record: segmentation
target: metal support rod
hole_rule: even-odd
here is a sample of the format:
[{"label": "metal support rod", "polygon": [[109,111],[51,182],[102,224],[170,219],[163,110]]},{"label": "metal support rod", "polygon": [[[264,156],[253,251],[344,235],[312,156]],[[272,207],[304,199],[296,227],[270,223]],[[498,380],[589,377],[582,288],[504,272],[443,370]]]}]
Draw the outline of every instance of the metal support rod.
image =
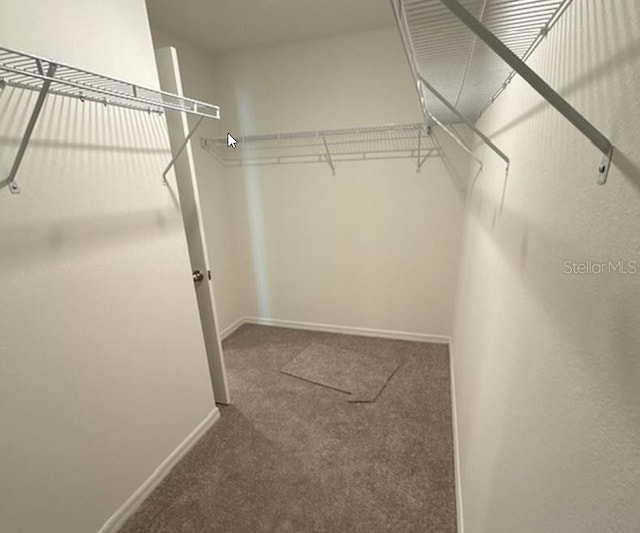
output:
[{"label": "metal support rod", "polygon": [[[458,132],[453,131],[446,126],[436,117],[431,112],[427,107],[426,112],[428,116],[433,123],[437,125],[449,136],[472,158],[479,164],[482,169],[483,165],[482,161],[474,155],[472,148],[456,133]],[[421,93],[424,89],[423,86],[419,84]],[[428,126],[430,131],[431,126]]]},{"label": "metal support rod", "polygon": [[428,116],[428,112],[424,96],[421,91],[417,80],[418,72],[411,49],[407,42],[403,24],[406,24],[406,20],[403,9],[402,0],[391,0],[391,2],[397,25],[400,30],[402,40],[406,56],[416,84],[416,89],[423,115],[423,119],[426,121]]},{"label": "metal support rod", "polygon": [[418,74],[419,82],[436,97],[452,112],[459,118],[477,135],[501,158],[504,160],[508,168],[510,161],[509,157],[503,152],[483,133],[464,115],[442,95],[428,82],[425,79],[422,75]]},{"label": "metal support rod", "polygon": [[421,168],[428,158],[432,155],[433,151],[433,149],[429,149],[426,154],[418,164],[419,166],[419,168]]},{"label": "metal support rod", "polygon": [[420,173],[421,162],[420,164],[421,158],[421,130],[418,131],[417,153],[417,167],[416,172]]},{"label": "metal support rod", "polygon": [[336,176],[335,175],[335,169],[334,165],[328,146],[325,136],[323,134],[322,139],[326,153],[327,161],[332,171],[332,175]]},{"label": "metal support rod", "polygon": [[587,137],[607,157],[611,156],[613,149],[612,143],[584,117],[563,98],[537,74],[456,0],[438,0],[445,6],[513,69],[535,90]]},{"label": "metal support rod", "polygon": [[20,188],[15,179],[38,119],[40,114],[57,68],[57,64],[50,62],[46,75],[48,79],[44,81],[33,110],[14,161],[13,165],[5,182],[8,183],[10,191],[14,194],[20,193]]},{"label": "metal support rod", "polygon": [[200,140],[201,148],[205,150],[217,160],[220,164],[225,165],[225,161],[217,154],[216,154],[214,149],[209,147],[209,141],[207,138],[201,137]]},{"label": "metal support rod", "polygon": [[197,130],[204,117],[200,117],[197,122],[193,129],[188,134],[180,148],[168,165],[162,175],[163,183],[165,185],[167,185],[167,175],[171,169],[175,164],[177,160],[182,153]]},{"label": "metal support rod", "polygon": [[[521,59],[525,63],[531,55],[568,8],[573,1],[574,0],[563,0],[562,4],[558,9],[555,14],[540,31],[540,33],[529,47]],[[506,80],[492,96],[488,103],[481,110],[477,118],[480,118],[491,104],[495,101],[511,82],[517,73],[513,69]]]},{"label": "metal support rod", "polygon": [[448,128],[441,122],[432,114],[428,111],[430,118],[462,148],[472,158],[479,164],[482,169],[483,165],[482,161],[474,155],[472,150],[452,131]]}]

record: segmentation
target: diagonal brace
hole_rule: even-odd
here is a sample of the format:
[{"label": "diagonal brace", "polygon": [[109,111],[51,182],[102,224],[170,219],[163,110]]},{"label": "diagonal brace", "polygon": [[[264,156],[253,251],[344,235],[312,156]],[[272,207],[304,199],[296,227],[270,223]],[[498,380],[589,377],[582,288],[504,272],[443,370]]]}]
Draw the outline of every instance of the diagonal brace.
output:
[{"label": "diagonal brace", "polygon": [[180,148],[170,162],[162,174],[162,179],[165,186],[168,184],[167,179],[167,175],[176,162],[179,157],[185,149],[191,139],[196,132],[202,121],[205,117],[200,117],[196,124],[188,134]]},{"label": "diagonal brace", "polygon": [[[46,79],[43,83],[27,126],[10,172],[4,183],[8,183],[10,192],[16,194],[20,194],[20,188],[16,180],[16,176],[24,156],[39,117],[53,79]],[[46,74],[47,78],[53,78],[57,68],[57,64],[50,63]],[[42,71],[42,63],[38,60],[37,64],[38,70]]]},{"label": "diagonal brace", "polygon": [[216,153],[214,147],[210,145],[210,141],[206,138],[200,136],[200,144],[202,149],[205,150],[212,156],[221,164],[224,166],[227,166],[227,162],[220,156]]},{"label": "diagonal brace", "polygon": [[416,172],[420,172],[421,165],[420,160],[421,162],[421,149],[422,131],[421,128],[418,132],[417,153],[417,167]]},{"label": "diagonal brace", "polygon": [[428,115],[433,122],[434,122],[450,137],[473,159],[479,164],[480,168],[483,168],[483,164],[481,160],[473,154],[472,150],[456,133],[446,126],[439,120],[429,111],[427,110]]},{"label": "diagonal brace", "polygon": [[332,175],[336,176],[335,175],[335,168],[334,163],[332,159],[326,139],[327,138],[323,135],[322,134],[322,139],[324,146],[326,154],[326,159],[332,171]]},{"label": "diagonal brace", "polygon": [[418,81],[435,96],[452,112],[459,118],[477,135],[501,158],[504,160],[508,169],[510,161],[509,157],[501,150],[481,131],[463,114],[441,94],[425,79],[422,75],[418,74]]},{"label": "diagonal brace", "polygon": [[429,149],[427,152],[421,159],[418,163],[418,171],[419,173],[420,169],[424,164],[428,158],[432,156],[433,152],[433,149]]},{"label": "diagonal brace", "polygon": [[[433,153],[433,148],[427,148],[423,156],[422,143],[422,128],[418,132],[417,155],[417,173],[419,173],[421,168],[426,161]],[[430,139],[432,134],[431,129],[432,127],[428,126],[425,131]]]},{"label": "diagonal brace", "polygon": [[438,0],[447,8],[515,71],[535,90],[590,140],[604,155],[603,161],[599,167],[599,184],[605,183],[613,151],[613,144],[581,114],[563,98],[548,84],[498,38],[479,21],[456,0]]}]

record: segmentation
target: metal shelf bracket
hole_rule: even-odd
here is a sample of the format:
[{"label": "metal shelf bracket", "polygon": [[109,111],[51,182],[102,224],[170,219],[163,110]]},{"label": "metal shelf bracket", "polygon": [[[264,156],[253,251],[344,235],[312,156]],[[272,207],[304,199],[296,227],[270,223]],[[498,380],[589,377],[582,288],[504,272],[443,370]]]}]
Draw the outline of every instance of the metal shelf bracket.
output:
[{"label": "metal shelf bracket", "polygon": [[422,136],[422,130],[421,130],[419,131],[418,132],[417,153],[417,165],[416,172],[419,173],[421,168],[422,164],[426,159],[422,160],[421,152]]},{"label": "metal shelf bracket", "polygon": [[441,94],[422,76],[418,74],[419,83],[435,96],[451,111],[459,118],[492,150],[506,163],[507,169],[509,168],[510,160],[508,156],[501,150],[480,130],[463,114]]},{"label": "metal shelf bracket", "polygon": [[427,109],[428,117],[436,124],[450,137],[473,159],[479,164],[480,168],[483,168],[483,162],[479,158],[474,155],[473,150],[469,147],[465,141],[450,128],[445,125],[439,120]]},{"label": "metal shelf bracket", "polygon": [[332,175],[335,176],[335,168],[328,145],[326,139],[327,138],[323,135],[322,134],[322,139],[326,154],[326,160],[330,167],[332,171]]},{"label": "metal shelf bracket", "polygon": [[[434,148],[432,147],[427,148],[423,154],[422,147],[422,135],[423,131],[422,129],[418,131],[417,154],[417,167],[416,172],[419,173],[422,167],[428,158],[432,156],[434,152]],[[428,138],[432,136],[432,126],[427,126],[424,130]],[[429,144],[433,144],[432,142]]]},{"label": "metal shelf bracket", "polygon": [[204,117],[200,117],[197,122],[195,126],[189,132],[180,148],[170,162],[162,174],[162,182],[164,186],[168,186],[167,175],[176,162],[179,157],[185,149],[193,136],[196,132],[200,125]]},{"label": "metal shelf bracket", "polygon": [[602,160],[598,168],[598,185],[604,185],[608,178],[609,168],[610,168],[613,155],[613,147],[612,145],[611,150],[608,154],[603,155]]},{"label": "metal shelf bracket", "polygon": [[[22,138],[19,148],[8,176],[3,182],[8,185],[9,189],[12,194],[18,194],[22,191],[16,180],[16,176],[41,112],[43,106],[51,85],[52,79],[47,79],[43,84],[35,104],[30,118]],[[50,63],[46,73],[47,78],[53,78],[58,64]],[[36,65],[39,72],[44,75],[44,71],[40,60],[36,59]]]},{"label": "metal shelf bracket", "polygon": [[528,83],[536,91],[579,130],[605,155],[598,168],[598,183],[602,185],[606,183],[614,149],[612,143],[581,114],[572,106],[499,39],[456,0],[438,0],[449,10]]}]

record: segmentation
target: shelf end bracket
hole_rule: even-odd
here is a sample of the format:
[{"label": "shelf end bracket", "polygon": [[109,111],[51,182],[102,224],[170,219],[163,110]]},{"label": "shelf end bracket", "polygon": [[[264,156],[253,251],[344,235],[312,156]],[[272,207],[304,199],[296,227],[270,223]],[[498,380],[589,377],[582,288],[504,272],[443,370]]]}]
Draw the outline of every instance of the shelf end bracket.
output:
[{"label": "shelf end bracket", "polygon": [[162,179],[163,185],[168,186],[167,175],[171,169],[175,164],[177,160],[185,149],[193,136],[195,134],[204,118],[201,116],[198,120],[196,124],[191,130],[186,137],[183,143],[162,174]]},{"label": "shelf end bracket", "polygon": [[[13,194],[18,194],[22,191],[16,180],[16,176],[27,149],[29,143],[48,93],[58,65],[50,62],[46,75],[46,79],[43,83],[30,118],[22,138],[19,148],[8,176],[3,182],[8,185],[9,191]],[[38,71],[43,72],[41,60],[36,60]]]},{"label": "shelf end bracket", "polygon": [[332,159],[326,139],[327,138],[323,135],[322,134],[322,139],[325,150],[326,156],[326,160],[330,167],[332,171],[332,175],[335,176],[335,168],[334,163]]},{"label": "shelf end bracket", "polygon": [[614,149],[612,145],[608,154],[604,154],[601,162],[598,169],[598,184],[602,185],[606,184],[608,177],[609,171],[612,161]]},{"label": "shelf end bracket", "polygon": [[422,165],[421,162],[421,149],[422,133],[422,129],[421,129],[419,130],[418,130],[417,151],[417,167],[416,172],[419,173]]}]

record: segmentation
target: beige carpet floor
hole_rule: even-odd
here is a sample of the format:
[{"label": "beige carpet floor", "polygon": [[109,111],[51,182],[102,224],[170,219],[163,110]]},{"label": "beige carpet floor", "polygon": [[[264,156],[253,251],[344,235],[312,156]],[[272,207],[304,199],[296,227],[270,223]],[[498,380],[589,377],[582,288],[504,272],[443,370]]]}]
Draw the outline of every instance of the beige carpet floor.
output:
[{"label": "beige carpet floor", "polygon": [[[221,408],[222,418],[175,468],[120,532],[124,533],[168,533],[207,532],[233,533],[380,532],[452,533],[456,531],[454,478],[448,347],[439,345],[245,325],[223,343],[234,405]],[[374,403],[349,403],[346,394],[280,373],[281,369],[312,343],[379,357],[400,365]]]}]

